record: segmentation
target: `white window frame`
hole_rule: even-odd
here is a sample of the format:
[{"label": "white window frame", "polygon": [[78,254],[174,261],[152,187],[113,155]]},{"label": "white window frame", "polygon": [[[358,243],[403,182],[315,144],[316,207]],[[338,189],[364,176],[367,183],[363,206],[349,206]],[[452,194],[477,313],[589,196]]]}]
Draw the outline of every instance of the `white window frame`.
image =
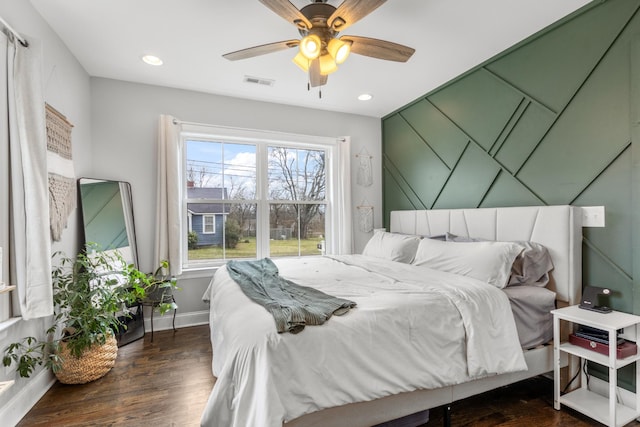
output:
[{"label": "white window frame", "polygon": [[[202,233],[205,234],[215,234],[216,232],[216,221],[215,214],[203,214],[202,217]],[[207,226],[206,221],[207,217],[212,219],[212,231],[207,231]]]},{"label": "white window frame", "polygon": [[[256,222],[256,258],[270,257],[269,238],[269,209],[271,204],[277,202],[292,204],[316,203],[325,204],[325,254],[335,253],[338,239],[337,232],[338,213],[334,202],[337,198],[337,189],[340,183],[334,182],[338,176],[338,162],[340,138],[336,138],[224,127],[211,125],[183,124],[180,139],[183,166],[182,187],[185,195],[183,199],[183,218],[186,218],[187,203],[194,202],[186,198],[187,172],[184,164],[186,157],[186,140],[192,140],[244,144],[252,144],[256,146],[256,178],[257,184],[255,200],[236,200],[228,199],[221,202],[228,203],[257,203]],[[268,182],[268,150],[269,146],[325,151],[325,172],[326,184],[324,201],[268,200],[268,186],[259,184]],[[226,263],[227,259],[192,262],[188,261],[187,231],[188,221],[183,221],[183,270],[217,267]],[[220,200],[210,201],[220,203]]]}]

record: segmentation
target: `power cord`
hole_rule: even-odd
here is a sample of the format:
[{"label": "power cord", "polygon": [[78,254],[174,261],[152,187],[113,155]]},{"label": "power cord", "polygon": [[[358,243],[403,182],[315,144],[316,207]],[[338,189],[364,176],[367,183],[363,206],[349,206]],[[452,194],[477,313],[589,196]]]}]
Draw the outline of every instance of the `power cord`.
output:
[{"label": "power cord", "polygon": [[589,376],[588,372],[586,368],[586,359],[582,359],[582,366],[575,374],[570,380],[562,391],[563,394],[567,392],[567,391],[571,385],[576,379],[580,374],[581,369],[583,370],[586,376],[587,380],[587,387],[589,383]]}]

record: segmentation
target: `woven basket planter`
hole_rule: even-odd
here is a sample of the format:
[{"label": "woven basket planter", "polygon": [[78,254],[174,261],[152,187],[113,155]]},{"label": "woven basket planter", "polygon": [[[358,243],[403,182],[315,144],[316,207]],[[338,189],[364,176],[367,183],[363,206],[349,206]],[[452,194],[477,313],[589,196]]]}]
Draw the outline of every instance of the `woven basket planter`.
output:
[{"label": "woven basket planter", "polygon": [[81,357],[72,356],[64,342],[61,343],[59,354],[64,360],[60,368],[55,374],[58,380],[64,384],[82,384],[96,380],[107,374],[114,367],[118,348],[116,337],[111,334],[103,345],[95,345],[85,351]]}]

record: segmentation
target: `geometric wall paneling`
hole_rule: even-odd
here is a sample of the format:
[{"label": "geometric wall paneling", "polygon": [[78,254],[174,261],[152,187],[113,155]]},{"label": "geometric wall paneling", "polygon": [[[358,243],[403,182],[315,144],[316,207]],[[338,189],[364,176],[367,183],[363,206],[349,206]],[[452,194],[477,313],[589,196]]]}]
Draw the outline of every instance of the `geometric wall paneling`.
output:
[{"label": "geometric wall paneling", "polygon": [[505,207],[514,206],[541,206],[545,204],[526,188],[522,183],[506,172],[502,171],[482,200],[478,207],[492,207],[501,206]]},{"label": "geometric wall paneling", "polygon": [[[403,190],[402,184],[397,181],[388,168],[386,168],[384,175],[384,186],[383,190],[386,198],[386,206],[394,206],[394,209],[399,210],[407,210],[424,209],[424,207],[412,201],[412,196],[410,192],[408,193]],[[384,215],[384,224],[389,224],[390,213],[385,208]]]},{"label": "geometric wall paneling", "polygon": [[384,162],[386,175],[385,176],[391,179],[390,184],[394,187],[390,187],[390,191],[395,191],[394,196],[395,194],[396,199],[400,196],[402,197],[398,200],[404,200],[412,206],[412,209],[426,209],[427,207],[422,201],[419,195],[415,193],[409,184],[404,178],[401,173],[401,171],[396,168],[391,161],[385,157]]},{"label": "geometric wall paneling", "polygon": [[495,159],[513,174],[517,173],[533,152],[541,139],[547,131],[555,119],[555,115],[533,103],[527,103],[526,108],[521,116],[498,151],[495,155]]},{"label": "geometric wall paneling", "polygon": [[428,97],[429,101],[461,129],[487,151],[493,146],[511,116],[522,100],[522,96],[481,68],[457,81],[454,85],[448,86]]},{"label": "geometric wall paneling", "polygon": [[489,150],[487,150],[492,157],[501,150],[506,141],[514,130],[517,125],[521,122],[522,118],[531,102],[525,98],[521,98],[519,103],[515,110],[512,113],[508,121]]},{"label": "geometric wall paneling", "polygon": [[447,165],[450,169],[455,166],[467,144],[469,138],[462,132],[444,115],[434,106],[426,100],[422,100],[403,110],[400,114],[406,121],[420,136],[429,146]]},{"label": "geometric wall paneling", "polygon": [[[630,55],[632,40],[638,39],[637,68],[640,75],[640,0],[611,0],[591,5],[501,54],[382,119],[383,133],[383,201],[386,222],[391,209],[465,208],[528,205],[572,204],[580,206],[606,206],[606,227],[584,229],[583,283],[610,286],[622,293],[611,301],[613,308],[640,313],[640,113],[635,131],[637,141],[631,142],[630,105]],[[635,103],[640,112],[640,87],[638,82]]]},{"label": "geometric wall paneling", "polygon": [[500,170],[499,166],[483,151],[474,144],[469,144],[468,148],[464,152],[437,199],[433,208],[459,208],[468,207],[469,205],[478,206],[496,178]]},{"label": "geometric wall paneling", "polygon": [[386,141],[384,152],[385,162],[389,162],[396,168],[397,172],[426,207],[432,205],[441,187],[449,175],[450,169],[402,117],[399,115],[384,123],[383,135]]},{"label": "geometric wall paneling", "polygon": [[[528,95],[546,105],[551,109],[558,112],[567,104],[582,82],[638,7],[637,1],[617,0],[598,5],[598,13],[586,12],[558,27],[520,47],[516,50],[494,61],[485,67],[515,86],[523,89]],[[539,67],[545,63],[548,67]]]},{"label": "geometric wall paneling", "polygon": [[612,263],[604,253],[593,246],[586,244],[583,247],[583,256],[585,260],[583,267],[583,286],[591,285],[610,288],[616,291],[610,297],[610,305],[619,310],[629,312],[633,311],[633,298],[629,297],[633,294],[633,280],[621,270],[616,268],[614,263]]},{"label": "geometric wall paneling", "polygon": [[632,235],[629,231],[632,227],[632,184],[631,180],[632,156],[631,145],[599,176],[585,188],[583,192],[571,203],[580,206],[606,205],[605,220],[605,228],[584,228],[583,233],[585,240],[605,254],[614,264],[628,276],[632,276],[632,249]]},{"label": "geometric wall paneling", "polygon": [[629,127],[629,36],[622,35],[606,53],[580,89],[562,113],[562,119],[557,121],[518,174],[519,178],[526,182],[528,186],[549,204],[567,203],[574,199],[586,185],[604,170],[620,153],[630,140]]}]

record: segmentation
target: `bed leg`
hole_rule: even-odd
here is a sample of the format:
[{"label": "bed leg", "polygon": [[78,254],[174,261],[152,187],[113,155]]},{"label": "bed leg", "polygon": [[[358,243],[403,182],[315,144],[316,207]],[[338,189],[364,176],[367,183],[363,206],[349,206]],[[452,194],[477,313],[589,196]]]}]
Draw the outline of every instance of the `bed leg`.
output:
[{"label": "bed leg", "polygon": [[443,423],[444,427],[451,427],[451,406],[449,405],[445,405],[444,410]]}]

